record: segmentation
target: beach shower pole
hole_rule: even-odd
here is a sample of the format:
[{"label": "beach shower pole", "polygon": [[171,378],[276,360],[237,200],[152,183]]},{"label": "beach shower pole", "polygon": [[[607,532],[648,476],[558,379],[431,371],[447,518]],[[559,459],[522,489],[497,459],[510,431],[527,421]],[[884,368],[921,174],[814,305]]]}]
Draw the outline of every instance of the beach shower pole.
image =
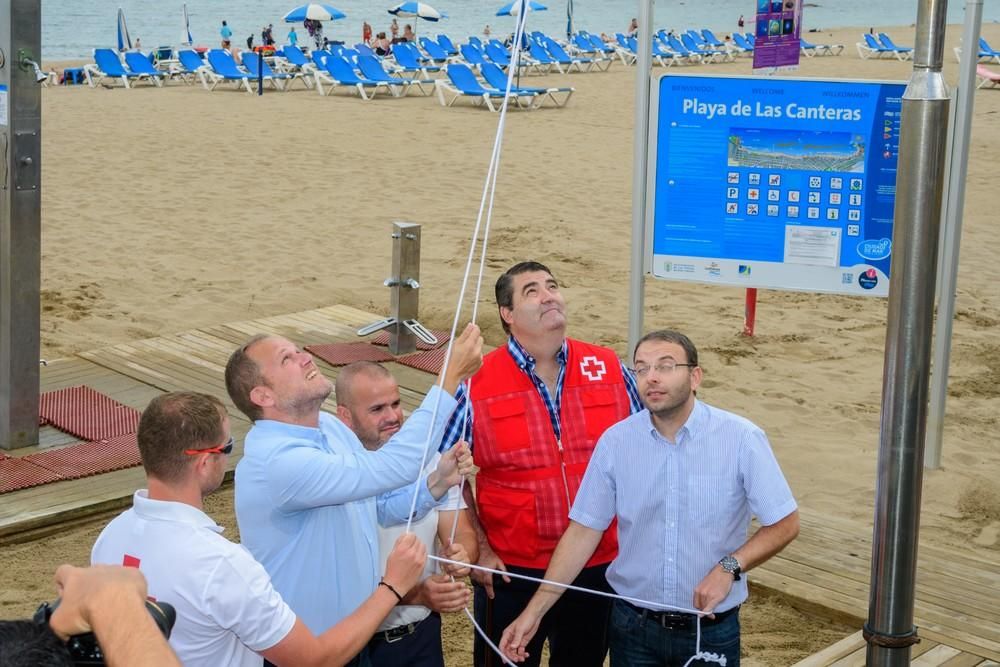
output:
[{"label": "beach shower pole", "polygon": [[649,110],[651,82],[653,18],[653,0],[639,0],[638,57],[636,63],[634,124],[635,128],[633,165],[632,200],[632,242],[630,259],[628,346],[626,356],[630,356],[642,334],[644,306],[646,215],[648,181],[647,176],[649,128],[650,121]]},{"label": "beach shower pole", "polygon": [[949,178],[939,261],[936,329],[934,338],[925,460],[925,468],[936,469],[940,467],[956,294],[959,257],[973,107],[976,88],[976,74],[978,47],[982,18],[983,0],[967,0],[962,41],[963,45],[951,147]]},{"label": "beach shower pole", "polygon": [[901,667],[910,663],[910,647],[919,640],[913,623],[918,540],[935,282],[950,98],[941,72],[947,0],[919,0],[912,74],[902,101],[893,239],[893,260],[884,363],[879,450],[876,485],[869,611],[863,634],[868,644],[865,664],[874,667]]},{"label": "beach shower pole", "polygon": [[0,450],[34,445],[38,443],[40,371],[40,232],[41,82],[45,76],[38,67],[40,56],[40,2],[36,0],[0,0]]}]

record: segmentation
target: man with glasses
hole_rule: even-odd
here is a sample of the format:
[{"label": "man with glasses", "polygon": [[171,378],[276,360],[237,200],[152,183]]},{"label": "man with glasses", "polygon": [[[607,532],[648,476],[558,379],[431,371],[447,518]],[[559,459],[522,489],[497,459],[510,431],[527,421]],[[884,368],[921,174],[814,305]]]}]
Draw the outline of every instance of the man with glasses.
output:
[{"label": "man with glasses", "polygon": [[149,596],[172,604],[178,616],[169,643],[185,666],[260,666],[265,658],[276,665],[310,665],[343,664],[361,651],[384,618],[420,579],[427,552],[414,535],[401,536],[388,560],[381,584],[348,618],[316,637],[279,596],[263,567],[243,548],[221,536],[222,528],[203,512],[203,498],[220,486],[233,445],[228,416],[221,402],[209,395],[178,391],[154,398],[141,416],[137,438],[149,488],[135,492],[133,507],[112,520],[99,535],[92,552],[92,564],[123,565],[140,569],[147,579]]},{"label": "man with glasses", "polygon": [[[695,397],[702,378],[695,346],[685,335],[668,329],[649,333],[638,342],[634,355],[634,370],[645,409],[607,430],[599,441],[570,514],[570,524],[556,549],[544,578],[559,582],[571,582],[600,542],[604,530],[618,519],[619,554],[608,569],[608,580],[615,592],[636,602],[615,601],[609,630],[611,665],[684,665],[696,652],[700,616],[700,651],[725,656],[727,667],[738,666],[740,655],[739,606],[748,597],[745,572],[774,556],[798,535],[798,509],[763,431],[743,417],[704,404]],[[525,661],[540,620],[564,592],[560,586],[542,585],[520,617],[505,631],[499,648],[514,661]],[[756,516],[762,527],[747,540],[751,516]]]},{"label": "man with glasses", "polygon": [[[566,305],[557,281],[545,265],[529,260],[512,266],[496,281],[495,296],[503,329],[509,334],[508,343],[485,356],[482,369],[470,380],[468,393],[461,389],[457,397],[459,403],[446,431],[445,445],[466,438],[472,443],[477,473],[475,501],[468,493],[466,500],[478,514],[479,566],[534,577],[541,576],[567,523],[570,506],[598,438],[608,427],[641,408],[633,379],[613,350],[566,337]],[[548,616],[533,645],[532,665],[537,665],[544,639],[549,638],[552,666],[600,667],[607,652],[606,630],[610,604],[606,599],[570,595]],[[476,620],[496,643],[504,627],[520,614],[537,587],[533,582],[474,571]],[[604,571],[617,552],[615,528],[611,525],[574,583],[582,587],[609,590]],[[476,667],[500,663],[477,634],[473,657]]]}]

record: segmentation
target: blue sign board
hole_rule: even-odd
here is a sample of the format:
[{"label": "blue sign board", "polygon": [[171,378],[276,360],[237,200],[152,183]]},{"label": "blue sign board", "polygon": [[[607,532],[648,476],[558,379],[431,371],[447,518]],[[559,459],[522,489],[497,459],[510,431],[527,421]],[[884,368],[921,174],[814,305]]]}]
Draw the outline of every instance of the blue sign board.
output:
[{"label": "blue sign board", "polygon": [[886,296],[890,272],[895,186],[903,83],[677,75],[663,74],[652,97],[650,187],[651,229],[647,256],[652,274],[660,278],[777,289]]}]

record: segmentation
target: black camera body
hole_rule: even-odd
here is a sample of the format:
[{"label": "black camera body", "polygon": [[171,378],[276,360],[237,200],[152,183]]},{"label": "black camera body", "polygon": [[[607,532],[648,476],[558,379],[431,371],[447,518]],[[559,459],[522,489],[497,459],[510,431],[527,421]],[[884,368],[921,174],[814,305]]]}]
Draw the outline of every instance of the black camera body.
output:
[{"label": "black camera body", "polygon": [[[102,650],[93,632],[70,636],[65,643],[74,665],[81,666],[101,666],[106,665]],[[146,608],[166,639],[168,639],[176,618],[176,610],[168,603],[146,600]],[[61,602],[57,599],[54,603],[43,602],[35,613],[33,619],[36,624],[48,627],[51,616]]]}]

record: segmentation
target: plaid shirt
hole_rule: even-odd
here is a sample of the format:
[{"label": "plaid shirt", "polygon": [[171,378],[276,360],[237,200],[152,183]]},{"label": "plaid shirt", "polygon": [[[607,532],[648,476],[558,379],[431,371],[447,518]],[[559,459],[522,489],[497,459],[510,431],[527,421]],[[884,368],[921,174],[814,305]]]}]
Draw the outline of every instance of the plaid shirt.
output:
[{"label": "plaid shirt", "polygon": [[[543,380],[535,374],[536,361],[511,335],[508,339],[507,346],[508,351],[521,370],[527,374],[538,391],[547,409],[556,440],[561,440],[560,409],[568,346],[565,340],[556,356],[559,367],[559,371],[554,398]],[[462,438],[472,445],[472,429],[473,419],[472,408],[468,400],[468,392],[464,383],[459,386],[456,395],[457,405],[446,425],[439,451],[445,451],[450,448]],[[623,365],[621,367],[632,415],[643,409],[634,377],[631,371]]]}]

